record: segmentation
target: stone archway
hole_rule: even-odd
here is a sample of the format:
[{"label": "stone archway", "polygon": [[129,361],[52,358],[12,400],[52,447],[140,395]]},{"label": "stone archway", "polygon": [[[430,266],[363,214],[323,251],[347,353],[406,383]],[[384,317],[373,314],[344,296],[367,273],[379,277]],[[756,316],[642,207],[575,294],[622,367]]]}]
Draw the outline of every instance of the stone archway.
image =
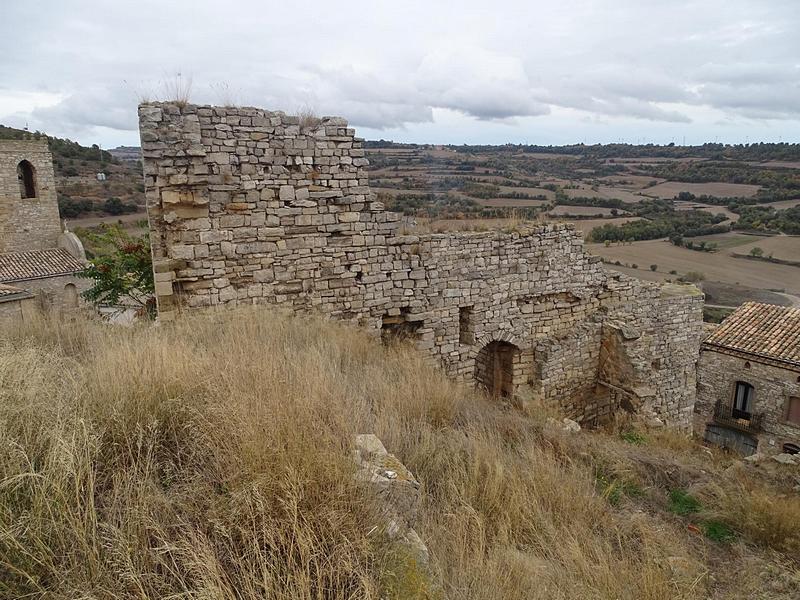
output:
[{"label": "stone archway", "polygon": [[62,299],[62,308],[67,309],[73,309],[78,307],[78,299],[79,301],[78,291],[76,285],[72,283],[68,283],[65,287],[63,292]]},{"label": "stone archway", "polygon": [[515,389],[515,366],[519,363],[520,351],[518,347],[510,342],[496,340],[488,343],[479,351],[475,358],[475,377],[476,385],[486,390],[491,396],[496,398],[513,396]]},{"label": "stone archway", "polygon": [[35,171],[33,166],[28,160],[22,160],[17,167],[17,172],[20,190],[20,195],[22,199],[28,199],[37,197],[35,178]]}]

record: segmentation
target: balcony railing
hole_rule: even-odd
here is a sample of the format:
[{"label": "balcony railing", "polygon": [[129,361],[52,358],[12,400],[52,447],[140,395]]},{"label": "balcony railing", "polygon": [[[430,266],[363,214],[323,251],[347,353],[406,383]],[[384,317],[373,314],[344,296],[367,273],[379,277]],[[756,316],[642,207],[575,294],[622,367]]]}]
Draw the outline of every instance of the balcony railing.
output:
[{"label": "balcony railing", "polygon": [[728,402],[719,401],[715,404],[714,411],[714,421],[718,424],[728,427],[746,432],[757,432],[761,430],[764,415],[761,413],[749,413],[736,409]]}]

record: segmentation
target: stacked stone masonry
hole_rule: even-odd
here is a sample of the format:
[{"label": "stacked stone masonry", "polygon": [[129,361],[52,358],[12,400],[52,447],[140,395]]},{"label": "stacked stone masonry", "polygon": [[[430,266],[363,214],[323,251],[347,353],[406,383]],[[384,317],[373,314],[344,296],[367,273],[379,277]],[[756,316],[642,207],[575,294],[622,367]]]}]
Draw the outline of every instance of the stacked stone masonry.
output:
[{"label": "stacked stone masonry", "polygon": [[81,242],[74,234],[62,230],[57,200],[55,179],[51,154],[46,140],[0,140],[0,285],[9,285],[20,290],[20,294],[0,295],[0,319],[30,319],[41,309],[71,310],[79,306],[79,293],[91,285],[88,280],[76,277],[75,273],[84,267],[85,255]]},{"label": "stacked stone masonry", "polygon": [[297,118],[258,109],[150,103],[140,106],[139,116],[159,315],[167,320],[183,308],[250,303],[287,305],[299,310],[314,310],[361,325],[381,336],[404,335],[437,360],[452,377],[477,380],[500,395],[519,394],[560,404],[565,413],[587,424],[605,420],[621,406],[650,413],[673,426],[689,428],[693,409],[695,369],[700,341],[702,296],[689,286],[675,290],[604,271],[598,258],[586,254],[581,237],[571,225],[556,224],[512,232],[407,235],[402,231],[399,214],[386,211],[370,192],[362,143],[342,118],[326,118],[302,125]]},{"label": "stacked stone masonry", "polygon": [[[699,376],[694,430],[708,441],[720,445],[731,447],[744,454],[774,454],[783,452],[786,445],[790,444],[800,447],[800,424],[788,420],[789,405],[792,400],[800,399],[800,366],[792,365],[742,352],[726,351],[722,349],[704,348],[701,354],[698,369]],[[736,423],[731,421],[720,423],[713,417],[717,403],[732,404],[738,380],[754,387],[753,410],[762,422],[756,431],[746,427],[743,432],[736,432]]]},{"label": "stacked stone masonry", "polygon": [[[55,183],[50,152],[46,140],[4,140],[0,145],[0,253],[42,249],[56,247],[61,233]],[[20,179],[21,165],[28,165],[32,179],[33,195],[25,198],[24,186]]]}]

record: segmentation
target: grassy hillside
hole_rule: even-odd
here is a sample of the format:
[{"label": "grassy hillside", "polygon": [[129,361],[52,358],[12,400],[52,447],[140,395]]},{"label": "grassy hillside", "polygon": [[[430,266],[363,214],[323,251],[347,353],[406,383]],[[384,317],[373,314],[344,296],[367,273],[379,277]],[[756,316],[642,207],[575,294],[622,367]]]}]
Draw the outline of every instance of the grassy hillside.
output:
[{"label": "grassy hillside", "polygon": [[[546,422],[546,410],[527,416],[491,402],[443,377],[409,347],[384,348],[360,331],[313,318],[292,317],[266,308],[193,314],[174,323],[125,329],[86,321],[29,323],[0,331],[0,598],[452,598],[465,599],[582,598],[670,599],[679,598],[795,598],[799,595],[800,503],[791,477],[703,450],[680,436],[637,432],[568,434]],[[417,529],[431,550],[430,576],[373,527],[381,522],[369,493],[352,478],[351,439],[359,432],[373,432],[419,477],[425,493]]]}]

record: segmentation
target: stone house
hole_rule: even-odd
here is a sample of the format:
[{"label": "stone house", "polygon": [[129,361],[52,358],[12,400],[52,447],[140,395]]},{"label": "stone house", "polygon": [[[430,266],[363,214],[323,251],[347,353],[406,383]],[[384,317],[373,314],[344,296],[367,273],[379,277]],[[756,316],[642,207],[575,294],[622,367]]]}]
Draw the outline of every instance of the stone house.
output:
[{"label": "stone house", "polygon": [[698,369],[698,390],[695,408],[695,431],[704,433],[705,441],[737,450],[746,455],[756,453],[795,453],[800,451],[800,309],[751,302],[744,304],[723,321],[702,344]]},{"label": "stone house", "polygon": [[85,266],[85,254],[81,243],[75,235],[61,228],[58,208],[52,159],[46,140],[1,140],[0,145],[0,317],[27,317],[34,307],[74,308],[78,306],[80,292],[88,286],[88,281],[74,277]]},{"label": "stone house", "polygon": [[605,271],[599,259],[585,252],[581,236],[570,224],[553,224],[505,232],[418,234],[404,232],[401,215],[385,210],[370,191],[362,142],[340,117],[301,122],[298,118],[260,109],[148,103],[138,109],[159,318],[165,321],[184,309],[241,304],[273,304],[314,311],[357,324],[385,339],[405,336],[436,360],[452,377],[474,381],[496,396],[527,397],[559,404],[564,413],[585,424],[603,422],[619,410],[642,413],[672,426],[689,429],[694,405],[696,364],[702,330],[702,294],[692,286],[664,286]]}]

